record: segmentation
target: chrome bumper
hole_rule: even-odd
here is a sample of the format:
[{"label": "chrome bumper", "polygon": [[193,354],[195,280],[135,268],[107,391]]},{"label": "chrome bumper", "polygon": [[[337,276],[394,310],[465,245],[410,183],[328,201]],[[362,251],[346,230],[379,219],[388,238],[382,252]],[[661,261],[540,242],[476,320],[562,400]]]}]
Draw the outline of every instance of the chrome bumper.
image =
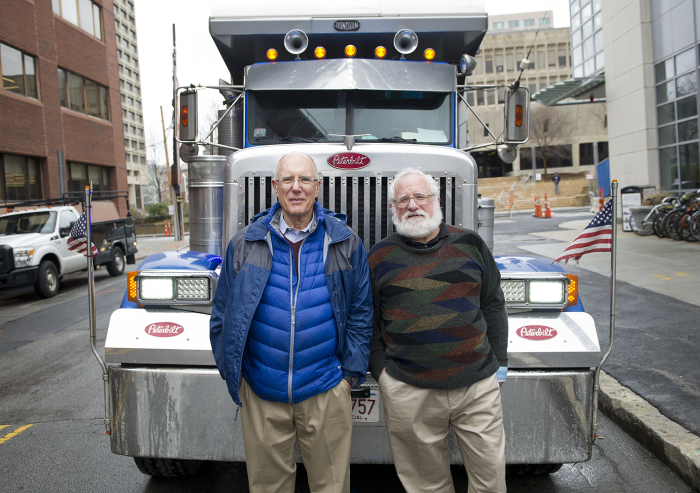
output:
[{"label": "chrome bumper", "polygon": [[[236,420],[236,407],[228,393],[225,383],[215,368],[133,367],[110,366],[109,375],[113,407],[111,440],[112,452],[126,456],[235,461],[245,461],[240,418]],[[583,462],[591,458],[591,416],[593,371],[589,369],[556,371],[511,370],[502,389],[502,397],[506,438],[506,459],[508,463],[562,463]],[[376,383],[370,377],[366,383],[379,398],[380,416],[378,423],[356,422],[353,428],[351,460],[352,464],[384,464],[393,462],[385,429],[381,399]],[[454,465],[463,463],[454,436],[450,433],[450,460]],[[297,446],[296,459],[302,460]]]}]

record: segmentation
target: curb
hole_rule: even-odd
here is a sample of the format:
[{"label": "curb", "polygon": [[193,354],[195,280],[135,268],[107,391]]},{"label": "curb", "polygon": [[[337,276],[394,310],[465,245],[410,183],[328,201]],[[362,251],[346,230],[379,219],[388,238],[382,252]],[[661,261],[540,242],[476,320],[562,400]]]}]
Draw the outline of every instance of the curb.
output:
[{"label": "curb", "polygon": [[626,432],[649,450],[680,477],[685,482],[696,491],[700,491],[700,438],[664,416],[652,405],[610,376],[602,370],[600,380],[599,409]]}]

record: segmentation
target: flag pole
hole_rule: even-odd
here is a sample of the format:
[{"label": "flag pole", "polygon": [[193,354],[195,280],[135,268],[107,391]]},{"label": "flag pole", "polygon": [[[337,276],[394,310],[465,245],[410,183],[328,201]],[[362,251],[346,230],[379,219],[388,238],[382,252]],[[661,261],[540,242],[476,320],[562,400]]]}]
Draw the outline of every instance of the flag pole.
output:
[{"label": "flag pole", "polygon": [[593,388],[592,430],[592,436],[594,442],[597,437],[598,425],[598,395],[600,388],[599,378],[602,367],[611,353],[613,347],[615,336],[616,285],[616,253],[617,231],[617,195],[618,185],[617,180],[613,180],[611,188],[612,194],[612,221],[611,244],[611,279],[610,284],[611,288],[610,307],[610,327],[609,344],[600,364],[595,370]]},{"label": "flag pole", "polygon": [[91,186],[85,186],[86,241],[86,249],[88,280],[89,327],[91,349],[100,364],[102,368],[102,376],[104,384],[104,423],[107,435],[111,433],[109,415],[109,392],[108,369],[103,359],[100,355],[96,347],[96,309],[95,298],[94,265],[92,253],[91,212]]}]

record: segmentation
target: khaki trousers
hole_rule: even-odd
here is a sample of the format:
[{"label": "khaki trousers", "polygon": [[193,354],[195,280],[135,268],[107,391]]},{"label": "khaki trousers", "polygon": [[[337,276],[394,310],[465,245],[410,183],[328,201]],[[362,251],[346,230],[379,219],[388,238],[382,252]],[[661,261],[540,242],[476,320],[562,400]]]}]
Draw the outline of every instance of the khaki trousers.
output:
[{"label": "khaki trousers", "polygon": [[421,492],[454,493],[448,454],[448,432],[451,425],[456,435],[469,480],[468,493],[505,493],[505,438],[499,386],[495,375],[467,387],[448,391],[419,388],[402,382],[384,372],[378,381],[382,397],[387,430],[395,466],[403,486],[408,493]]},{"label": "khaki trousers", "polygon": [[308,477],[310,492],[315,493],[350,493],[350,474],[349,467],[352,427],[351,402],[350,391],[342,380],[336,387],[299,403],[288,404],[263,400],[254,393],[246,381],[242,379],[239,393],[242,402],[241,417],[250,493],[293,493],[295,489],[296,465],[294,458],[294,444],[298,439]]}]

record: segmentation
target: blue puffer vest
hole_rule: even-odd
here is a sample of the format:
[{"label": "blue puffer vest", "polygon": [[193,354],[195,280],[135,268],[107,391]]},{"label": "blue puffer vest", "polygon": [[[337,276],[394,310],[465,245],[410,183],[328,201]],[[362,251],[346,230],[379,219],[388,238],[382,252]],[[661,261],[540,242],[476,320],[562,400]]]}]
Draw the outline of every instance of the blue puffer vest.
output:
[{"label": "blue puffer vest", "polygon": [[317,208],[317,227],[303,242],[300,249],[299,280],[291,247],[275,228],[279,219],[278,211],[273,211],[263,220],[272,233],[269,237],[272,254],[272,263],[270,275],[252,319],[243,357],[242,373],[252,390],[263,399],[287,403],[301,401],[329,390],[338,384],[343,376],[340,362],[337,357],[338,336],[335,317],[332,309],[323,261],[324,232],[322,208]]}]

